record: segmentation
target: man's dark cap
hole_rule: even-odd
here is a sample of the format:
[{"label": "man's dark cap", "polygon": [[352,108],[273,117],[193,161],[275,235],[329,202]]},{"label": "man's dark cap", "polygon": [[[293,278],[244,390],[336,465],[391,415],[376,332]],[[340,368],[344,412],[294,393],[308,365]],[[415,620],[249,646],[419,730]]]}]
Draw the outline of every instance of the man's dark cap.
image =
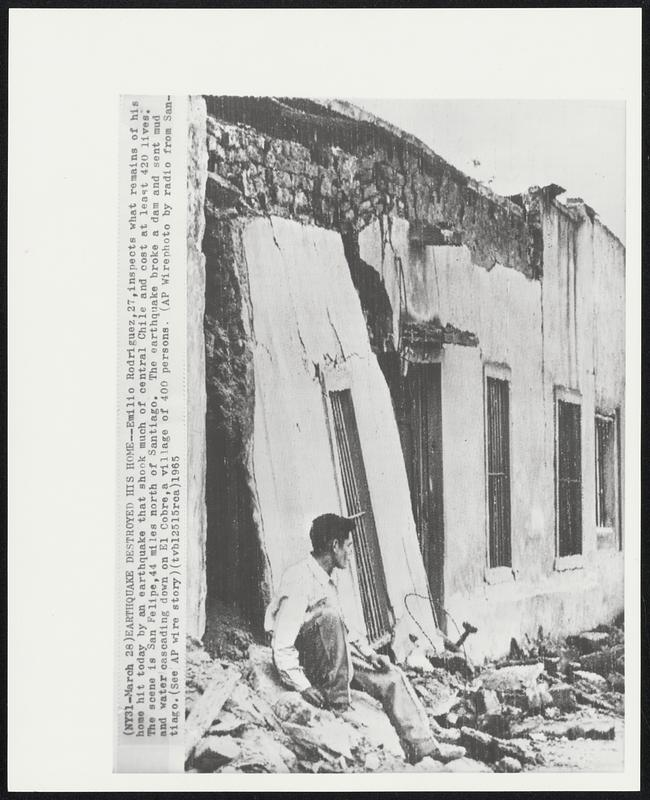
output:
[{"label": "man's dark cap", "polygon": [[348,533],[354,529],[355,521],[366,513],[360,512],[350,516],[343,516],[332,513],[328,513],[318,516],[313,520],[311,530],[313,535],[317,536],[328,531],[336,531],[346,537]]}]

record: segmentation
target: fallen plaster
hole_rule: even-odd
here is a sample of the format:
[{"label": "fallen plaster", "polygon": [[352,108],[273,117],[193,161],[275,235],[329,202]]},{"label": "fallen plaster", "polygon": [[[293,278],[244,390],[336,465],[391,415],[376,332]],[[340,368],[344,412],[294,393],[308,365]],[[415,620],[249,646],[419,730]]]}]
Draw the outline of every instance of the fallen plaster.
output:
[{"label": "fallen plaster", "polygon": [[[286,568],[310,552],[308,533],[311,518],[327,510],[344,510],[320,376],[349,381],[355,409],[390,600],[396,620],[395,647],[402,652],[412,631],[420,632],[404,607],[404,596],[413,591],[426,597],[427,585],[411,511],[411,501],[389,391],[368,340],[364,316],[351,277],[340,237],[334,232],[308,227],[281,218],[249,220],[243,233],[254,326],[252,353],[255,382],[255,405],[252,462],[263,525],[262,540],[269,560],[271,584],[275,585]],[[413,603],[413,612],[430,636],[435,637],[433,618],[427,600]],[[351,576],[342,589],[351,617],[361,624],[359,603]]]},{"label": "fallen plaster", "polygon": [[206,638],[207,653],[198,642],[187,639],[186,712],[195,737],[189,745],[187,767],[194,772],[320,773],[365,772],[532,772],[556,770],[590,771],[622,769],[624,748],[623,730],[625,653],[622,621],[563,639],[540,629],[535,637],[511,638],[509,656],[472,669],[462,652],[433,654],[424,646],[415,644],[403,668],[426,713],[437,748],[435,754],[409,766],[394,730],[380,704],[362,692],[352,691],[352,709],[340,714],[312,707],[297,693],[281,685],[272,662],[271,649],[256,643],[244,623],[231,616],[226,623],[220,614],[217,632]]}]

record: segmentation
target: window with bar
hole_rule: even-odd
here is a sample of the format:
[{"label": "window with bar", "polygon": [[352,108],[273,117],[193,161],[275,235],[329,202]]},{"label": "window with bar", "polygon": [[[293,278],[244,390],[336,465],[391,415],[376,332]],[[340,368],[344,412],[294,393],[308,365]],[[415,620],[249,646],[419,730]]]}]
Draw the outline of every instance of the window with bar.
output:
[{"label": "window with bar", "polygon": [[596,526],[601,529],[611,529],[612,535],[617,527],[618,517],[618,466],[616,417],[613,415],[595,414],[595,471],[596,498]]},{"label": "window with bar", "polygon": [[363,511],[364,515],[356,520],[353,538],[356,566],[362,606],[369,642],[375,646],[381,646],[389,641],[393,622],[387,590],[383,565],[372,507],[355,414],[350,390],[329,391],[341,479],[348,513],[350,515]]},{"label": "window with bar", "polygon": [[508,380],[486,377],[486,420],[487,434],[486,438],[488,511],[489,567],[512,566],[511,549],[510,482],[509,398],[509,385]]},{"label": "window with bar", "polygon": [[557,434],[556,473],[557,512],[557,555],[561,557],[580,554],[582,550],[582,491],[581,468],[581,409],[578,403],[567,400],[557,399]]}]

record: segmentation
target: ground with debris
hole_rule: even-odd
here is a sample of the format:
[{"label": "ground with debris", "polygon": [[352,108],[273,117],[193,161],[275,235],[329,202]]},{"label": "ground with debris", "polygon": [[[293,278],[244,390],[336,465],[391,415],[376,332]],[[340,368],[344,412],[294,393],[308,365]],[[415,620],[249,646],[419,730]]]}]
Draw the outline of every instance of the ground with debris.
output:
[{"label": "ground with debris", "polygon": [[428,757],[416,765],[408,765],[396,734],[379,704],[363,692],[352,691],[353,708],[341,715],[311,707],[299,694],[281,687],[273,670],[270,648],[257,641],[245,624],[226,608],[218,607],[211,616],[203,643],[188,638],[186,694],[186,769],[196,772],[356,772],[435,771],[446,772],[611,771],[623,768],[624,633],[622,620],[560,641],[539,632],[536,641],[512,642],[509,657],[477,667],[469,663],[462,652],[433,653],[416,641],[403,667],[426,708],[439,749],[435,758]]}]

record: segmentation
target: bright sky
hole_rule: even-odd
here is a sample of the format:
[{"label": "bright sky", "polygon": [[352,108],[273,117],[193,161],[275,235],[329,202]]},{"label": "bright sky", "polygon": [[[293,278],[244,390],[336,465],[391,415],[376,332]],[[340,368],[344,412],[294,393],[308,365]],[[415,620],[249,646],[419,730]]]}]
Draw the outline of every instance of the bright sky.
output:
[{"label": "bright sky", "polygon": [[462,171],[503,195],[516,194],[534,185],[559,184],[567,190],[559,199],[580,197],[597,212],[601,220],[624,242],[625,238],[625,104],[620,102],[581,100],[415,100],[355,99],[351,101],[421,139],[439,155]]}]

